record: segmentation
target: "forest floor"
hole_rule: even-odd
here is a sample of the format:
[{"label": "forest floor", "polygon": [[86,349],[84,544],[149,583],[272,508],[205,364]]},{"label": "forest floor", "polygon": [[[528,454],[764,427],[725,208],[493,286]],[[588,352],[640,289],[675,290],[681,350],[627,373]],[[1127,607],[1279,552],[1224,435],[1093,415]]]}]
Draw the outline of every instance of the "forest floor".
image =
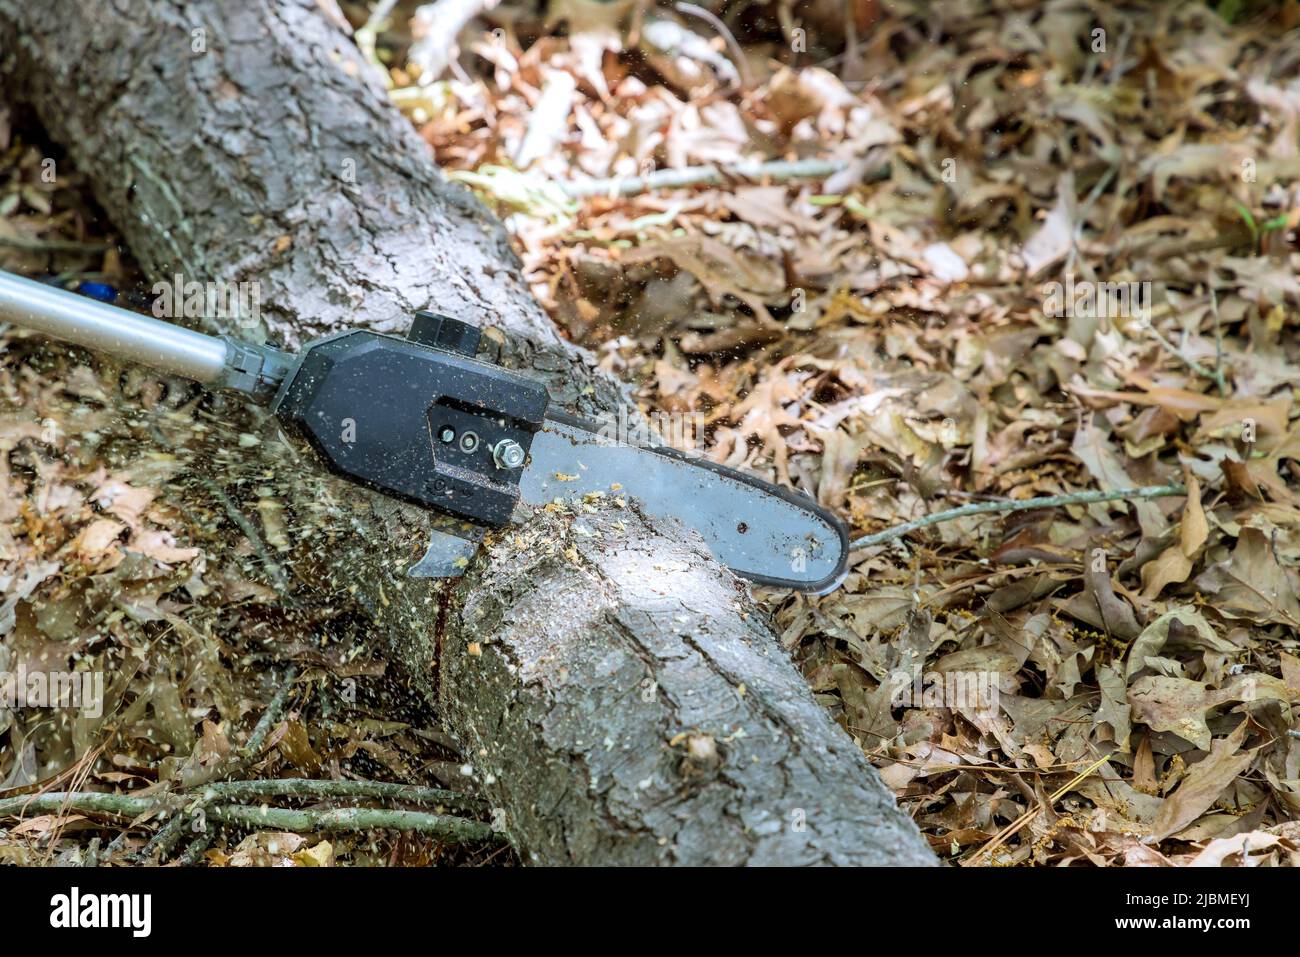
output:
[{"label": "forest floor", "polygon": [[[545,19],[507,1],[465,32],[447,80],[421,85],[421,22],[368,23],[358,39],[442,165],[506,217],[536,293],[569,336],[595,352],[677,442],[813,495],[863,535],[964,503],[1180,483],[1188,495],[963,517],[854,554],[844,587],[826,597],[764,593],[780,635],[819,698],[870,758],[941,857],[958,864],[1293,864],[1300,861],[1300,270],[1300,36],[1294,14],[1189,4],[937,4],[925,16],[905,4],[856,3],[850,25],[778,4],[744,6],[723,32],[688,11],[657,28],[634,4],[554,0]],[[247,777],[364,778],[463,791],[456,748],[375,653],[346,597],[314,591],[310,571],[278,562],[291,537],[273,493],[241,467],[240,446],[255,443],[197,391],[8,329],[0,350],[0,673],[74,669],[110,675],[102,714],[0,707],[0,800],[46,790],[186,791],[228,774],[250,729],[271,709],[264,747],[239,767]],[[117,289],[120,302],[147,304],[147,288],[72,169],[50,178],[40,133],[0,106],[0,269]],[[507,849],[383,831],[328,836],[228,828],[186,842],[190,860],[216,865],[510,862]],[[156,817],[115,825],[94,814],[55,809],[0,828],[0,862],[128,860],[157,828]],[[815,179],[627,191],[574,184],[708,164],[797,159],[837,161]],[[343,4],[357,28],[368,10]]]}]

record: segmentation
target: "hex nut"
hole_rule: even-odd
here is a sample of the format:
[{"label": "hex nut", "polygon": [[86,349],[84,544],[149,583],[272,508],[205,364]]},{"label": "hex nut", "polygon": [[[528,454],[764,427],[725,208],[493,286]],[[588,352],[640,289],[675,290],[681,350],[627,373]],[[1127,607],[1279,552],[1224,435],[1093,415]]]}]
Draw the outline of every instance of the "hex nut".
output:
[{"label": "hex nut", "polygon": [[501,469],[510,469],[517,468],[524,463],[526,456],[522,447],[512,439],[503,439],[496,444],[493,449],[493,458],[497,467]]}]

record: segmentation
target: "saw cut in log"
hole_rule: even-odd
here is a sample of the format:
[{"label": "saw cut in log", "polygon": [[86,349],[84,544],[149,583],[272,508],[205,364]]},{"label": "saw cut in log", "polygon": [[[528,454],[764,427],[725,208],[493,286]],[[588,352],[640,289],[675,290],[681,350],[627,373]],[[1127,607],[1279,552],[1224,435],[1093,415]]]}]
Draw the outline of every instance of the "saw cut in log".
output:
[{"label": "saw cut in log", "polygon": [[[533,519],[493,536],[465,578],[452,583],[413,581],[404,574],[431,522],[426,513],[316,474],[305,458],[283,494],[297,527],[311,527],[326,489],[352,505],[349,534],[314,543],[335,587],[354,591],[411,682],[438,710],[525,861],[547,864],[928,864],[934,855],[855,745],[816,702],[748,591],[681,527],[650,523],[630,506],[578,506],[585,535],[575,532],[574,508],[539,509]],[[500,223],[466,190],[443,179],[411,125],[392,107],[331,3],[135,0],[128,4],[85,4],[77,0],[0,0],[0,44],[11,94],[25,100],[85,175],[150,278],[259,283],[260,314],[208,322],[208,330],[265,338],[287,347],[352,326],[400,334],[421,307],[499,330],[501,361],[544,379],[557,405],[589,416],[631,406],[618,384],[598,373],[591,356],[563,341],[529,292]]]}]

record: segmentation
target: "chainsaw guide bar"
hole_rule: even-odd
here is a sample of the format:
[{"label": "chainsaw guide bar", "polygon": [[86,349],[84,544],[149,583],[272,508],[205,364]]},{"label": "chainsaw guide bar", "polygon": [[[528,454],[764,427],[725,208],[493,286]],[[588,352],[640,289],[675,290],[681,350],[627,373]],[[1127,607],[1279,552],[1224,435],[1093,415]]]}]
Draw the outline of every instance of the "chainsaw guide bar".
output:
[{"label": "chainsaw guide bar", "polygon": [[519,503],[536,506],[598,494],[631,497],[647,516],[676,521],[698,533],[716,558],[739,575],[760,584],[817,593],[833,590],[844,576],[850,541],[842,521],[806,496],[665,445],[623,441],[601,424],[552,408],[546,386],[531,376],[476,358],[481,332],[476,326],[429,311],[420,311],[405,338],[356,329],[313,340],[294,356],[270,347],[199,333],[19,277],[0,272],[0,319],[195,380],[209,387],[237,391],[267,405],[288,433],[308,443],[329,470],[353,482],[431,509],[434,527],[426,554],[408,573],[415,577],[454,577],[461,574],[489,529],[511,524]]}]

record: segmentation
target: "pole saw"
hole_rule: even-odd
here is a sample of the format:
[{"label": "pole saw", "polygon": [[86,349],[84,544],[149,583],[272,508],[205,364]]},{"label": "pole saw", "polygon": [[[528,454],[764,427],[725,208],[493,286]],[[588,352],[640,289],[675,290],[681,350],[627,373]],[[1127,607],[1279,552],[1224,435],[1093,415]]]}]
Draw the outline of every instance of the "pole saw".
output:
[{"label": "pole saw", "polygon": [[429,311],[418,312],[405,338],[352,329],[311,341],[295,354],[225,336],[211,336],[0,271],[0,320],[195,381],[209,388],[234,391],[269,409],[286,431],[309,444],[329,471],[353,482],[425,507],[436,516],[427,553],[408,573],[417,579],[460,576],[488,530],[512,523],[519,502],[532,506],[599,493],[631,496],[652,517],[673,518],[698,531],[720,562],[755,583],[821,594],[835,589],[843,578],[849,546],[845,524],[808,497],[656,442],[628,442],[604,425],[552,407],[548,390],[537,379],[476,358],[482,330],[474,325]]}]

